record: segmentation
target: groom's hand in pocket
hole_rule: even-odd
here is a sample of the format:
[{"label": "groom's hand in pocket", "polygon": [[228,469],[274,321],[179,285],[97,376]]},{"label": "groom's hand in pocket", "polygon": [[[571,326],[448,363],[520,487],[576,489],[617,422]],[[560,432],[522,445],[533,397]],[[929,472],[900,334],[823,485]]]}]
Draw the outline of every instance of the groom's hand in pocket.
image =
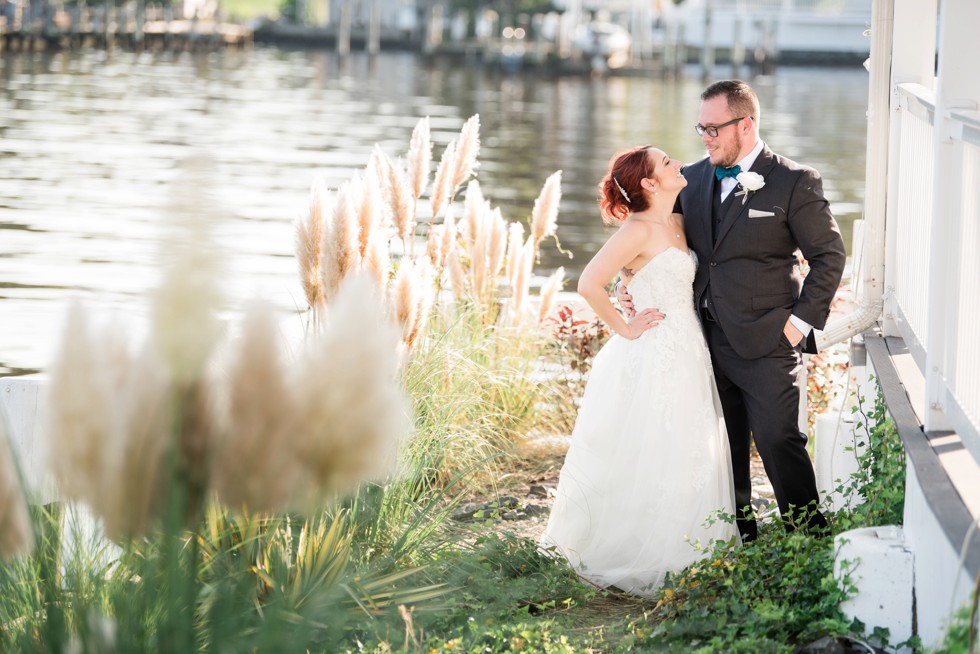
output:
[{"label": "groom's hand in pocket", "polygon": [[784,326],[783,332],[791,346],[795,347],[803,340],[804,335],[791,320],[787,320],[787,322]]}]

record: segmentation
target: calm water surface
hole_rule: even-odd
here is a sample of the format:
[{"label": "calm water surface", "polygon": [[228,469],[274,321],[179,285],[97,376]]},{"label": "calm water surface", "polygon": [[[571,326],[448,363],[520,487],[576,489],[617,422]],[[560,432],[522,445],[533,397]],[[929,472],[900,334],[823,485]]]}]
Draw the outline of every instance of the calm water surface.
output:
[{"label": "calm water surface", "polygon": [[[68,299],[81,298],[100,315],[114,314],[140,323],[147,312],[149,291],[159,282],[160,244],[181,217],[210,218],[225,264],[220,276],[231,312],[253,295],[270,299],[287,312],[304,305],[296,274],[293,221],[304,212],[311,180],[322,175],[333,189],[366,163],[375,142],[393,157],[403,155],[417,118],[431,115],[436,160],[468,116],[480,113],[482,148],[478,176],[486,196],[511,220],[526,219],[547,175],[563,169],[563,193],[558,234],[563,246],[576,254],[572,261],[547,244],[538,273],[545,274],[563,264],[574,278],[606,236],[596,213],[595,188],[613,152],[627,146],[650,143],[687,162],[704,155],[694,129],[702,81],[699,74],[664,82],[660,77],[604,79],[508,76],[445,64],[425,65],[412,54],[384,54],[373,62],[360,55],[341,63],[332,53],[261,49],[208,55],[103,53],[9,56],[0,60],[3,89],[0,95],[0,376],[44,370],[56,346]],[[865,70],[782,68],[772,76],[751,79],[763,102],[762,136],[777,152],[820,169],[835,213],[847,234],[863,203],[867,78]],[[731,68],[718,68],[717,77],[731,76]]]}]

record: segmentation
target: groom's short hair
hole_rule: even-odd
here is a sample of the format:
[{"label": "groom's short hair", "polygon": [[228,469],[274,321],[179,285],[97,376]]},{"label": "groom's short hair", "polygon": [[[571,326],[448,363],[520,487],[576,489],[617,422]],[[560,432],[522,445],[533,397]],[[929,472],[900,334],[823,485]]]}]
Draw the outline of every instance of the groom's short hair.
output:
[{"label": "groom's short hair", "polygon": [[755,124],[758,125],[760,116],[760,107],[758,99],[753,89],[744,81],[735,79],[719,81],[708,86],[701,95],[701,100],[706,101],[712,98],[722,95],[726,97],[727,103],[733,115],[738,116],[751,116]]}]

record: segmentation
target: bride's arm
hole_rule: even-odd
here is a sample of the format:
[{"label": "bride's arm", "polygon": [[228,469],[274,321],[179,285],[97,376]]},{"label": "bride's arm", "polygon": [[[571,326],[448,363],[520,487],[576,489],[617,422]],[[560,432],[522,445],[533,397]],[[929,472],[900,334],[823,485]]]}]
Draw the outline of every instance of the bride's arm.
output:
[{"label": "bride's arm", "polygon": [[619,270],[634,260],[642,251],[642,244],[647,242],[644,226],[636,223],[626,223],[607,241],[587,265],[578,282],[578,292],[585,299],[596,314],[609,328],[624,338],[634,339],[656,324],[659,313],[654,309],[647,309],[635,315],[628,321],[624,319],[612,304],[606,290],[606,286]]}]

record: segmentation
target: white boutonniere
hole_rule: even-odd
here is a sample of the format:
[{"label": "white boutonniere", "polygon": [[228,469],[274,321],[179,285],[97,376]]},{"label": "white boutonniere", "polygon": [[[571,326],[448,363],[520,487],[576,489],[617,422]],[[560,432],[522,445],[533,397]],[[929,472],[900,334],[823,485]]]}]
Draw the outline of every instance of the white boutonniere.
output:
[{"label": "white boutonniere", "polygon": [[736,176],[736,180],[740,186],[741,190],[735,193],[735,196],[742,196],[742,204],[744,205],[751,193],[757,191],[765,186],[764,178],[760,174],[752,172],[741,172]]}]

